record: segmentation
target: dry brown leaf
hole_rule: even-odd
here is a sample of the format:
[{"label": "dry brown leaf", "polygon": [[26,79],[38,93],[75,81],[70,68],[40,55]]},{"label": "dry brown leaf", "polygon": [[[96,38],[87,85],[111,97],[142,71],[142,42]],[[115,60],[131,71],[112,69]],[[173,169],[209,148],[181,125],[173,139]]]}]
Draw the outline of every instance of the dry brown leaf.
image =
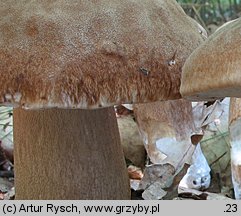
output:
[{"label": "dry brown leaf", "polygon": [[179,170],[178,170],[172,178],[172,183],[170,187],[164,189],[168,192],[167,194],[164,198],[164,199],[168,199],[169,200],[173,199],[173,198],[178,196],[178,187],[180,182],[184,176],[187,172],[187,171],[190,166],[189,164],[184,164],[184,166]]},{"label": "dry brown leaf", "polygon": [[184,188],[180,187],[178,191],[180,197],[196,199],[205,200],[232,200],[231,198],[224,196],[226,195],[213,193],[207,192],[203,192],[193,189]]},{"label": "dry brown leaf", "polygon": [[170,186],[173,183],[169,181],[171,176],[172,177],[175,173],[175,169],[172,165],[168,164],[160,165],[154,164],[145,168],[144,175],[140,183],[139,188],[144,190],[148,188],[148,187],[156,182],[159,182],[162,188],[166,188]]},{"label": "dry brown leaf", "polygon": [[154,165],[148,170],[149,171],[144,173],[144,176],[141,182],[140,181],[139,189],[143,189],[144,191],[142,195],[143,199],[172,199],[178,195],[178,186],[180,181],[186,173],[187,170],[189,166],[188,164],[185,164],[182,169],[178,170],[176,173],[172,173],[174,172],[174,168],[170,165],[168,164],[164,164],[166,165]]},{"label": "dry brown leaf", "polygon": [[141,180],[143,176],[143,173],[141,169],[135,166],[131,165],[129,167],[128,165],[127,171],[128,169],[128,174],[130,179]]},{"label": "dry brown leaf", "polygon": [[147,188],[142,194],[142,198],[146,200],[158,200],[163,198],[167,193],[167,192],[162,189],[162,184],[160,182],[156,182],[154,183]]}]

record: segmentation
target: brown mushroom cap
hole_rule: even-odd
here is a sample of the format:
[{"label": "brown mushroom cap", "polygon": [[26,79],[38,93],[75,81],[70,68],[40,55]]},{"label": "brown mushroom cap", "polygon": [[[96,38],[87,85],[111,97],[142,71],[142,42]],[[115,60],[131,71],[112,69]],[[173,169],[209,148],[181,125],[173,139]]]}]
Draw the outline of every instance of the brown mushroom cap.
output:
[{"label": "brown mushroom cap", "polygon": [[9,0],[0,2],[0,104],[7,104],[29,108],[57,107],[62,108],[93,108],[109,106],[116,104],[138,102],[146,102],[180,98],[179,88],[180,84],[181,69],[186,59],[190,54],[203,40],[196,23],[190,20],[175,0],[121,0],[104,0],[100,1],[92,0],[74,0],[70,1],[60,0],[39,1],[35,0]]},{"label": "brown mushroom cap", "polygon": [[184,64],[181,83],[181,93],[183,97],[193,101],[204,100],[212,100],[225,97],[241,97],[241,47],[241,18],[225,25],[212,35],[200,46],[193,52]]}]

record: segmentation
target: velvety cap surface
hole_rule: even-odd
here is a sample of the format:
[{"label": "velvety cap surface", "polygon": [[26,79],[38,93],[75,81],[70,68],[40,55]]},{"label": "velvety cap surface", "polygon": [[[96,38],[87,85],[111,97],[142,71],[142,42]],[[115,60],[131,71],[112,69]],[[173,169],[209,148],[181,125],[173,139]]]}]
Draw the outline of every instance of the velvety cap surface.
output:
[{"label": "velvety cap surface", "polygon": [[0,2],[0,104],[19,106],[27,108],[57,107],[62,108],[93,108],[109,106],[116,104],[138,102],[146,102],[171,99],[176,99],[181,97],[179,90],[180,86],[181,69],[186,59],[195,48],[203,41],[203,37],[197,24],[187,17],[175,0],[103,0],[99,1],[93,0],[9,0]]},{"label": "velvety cap surface", "polygon": [[185,63],[183,69],[181,85],[181,93],[183,97],[194,101],[203,100],[212,100],[225,97],[241,97],[241,18],[240,18],[225,25],[212,35],[200,46],[192,53]]}]

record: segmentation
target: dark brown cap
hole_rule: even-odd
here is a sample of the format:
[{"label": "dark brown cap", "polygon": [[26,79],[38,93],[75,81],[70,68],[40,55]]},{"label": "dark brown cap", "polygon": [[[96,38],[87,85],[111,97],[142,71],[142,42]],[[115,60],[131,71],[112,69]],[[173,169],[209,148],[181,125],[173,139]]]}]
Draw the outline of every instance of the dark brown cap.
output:
[{"label": "dark brown cap", "polygon": [[190,55],[183,67],[183,72],[181,84],[181,93],[183,97],[194,101],[203,100],[212,100],[225,97],[241,97],[241,48],[240,50],[241,42],[241,19],[237,19],[221,27]]},{"label": "dark brown cap", "polygon": [[203,40],[196,23],[189,19],[180,6],[173,0],[120,0],[74,0],[70,1],[58,0],[39,1],[25,0],[9,0],[0,2],[0,104],[19,106],[30,108],[56,107],[63,108],[93,108],[110,106],[115,104],[145,102],[180,98],[180,84],[181,70],[185,60],[191,53]]}]

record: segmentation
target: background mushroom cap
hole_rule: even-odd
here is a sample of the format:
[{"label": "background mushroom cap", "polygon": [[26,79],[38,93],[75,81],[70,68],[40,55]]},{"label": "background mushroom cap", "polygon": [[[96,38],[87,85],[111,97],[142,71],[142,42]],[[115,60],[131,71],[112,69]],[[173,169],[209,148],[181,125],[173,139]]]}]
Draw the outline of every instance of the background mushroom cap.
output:
[{"label": "background mushroom cap", "polygon": [[104,0],[100,1],[92,0],[74,0],[70,1],[60,0],[39,1],[35,0],[9,0],[0,2],[0,104],[18,106],[29,108],[57,107],[62,108],[94,108],[110,106],[115,104],[143,102],[172,99],[176,99],[181,97],[179,90],[180,86],[181,69],[186,59],[195,48],[204,40],[196,23],[189,19],[180,6],[173,0],[121,0]]},{"label": "background mushroom cap", "polygon": [[184,64],[181,82],[181,93],[183,97],[193,101],[204,100],[212,100],[225,97],[241,97],[241,34],[241,18],[240,18],[227,24],[220,28],[212,35],[200,46],[193,52]]}]

